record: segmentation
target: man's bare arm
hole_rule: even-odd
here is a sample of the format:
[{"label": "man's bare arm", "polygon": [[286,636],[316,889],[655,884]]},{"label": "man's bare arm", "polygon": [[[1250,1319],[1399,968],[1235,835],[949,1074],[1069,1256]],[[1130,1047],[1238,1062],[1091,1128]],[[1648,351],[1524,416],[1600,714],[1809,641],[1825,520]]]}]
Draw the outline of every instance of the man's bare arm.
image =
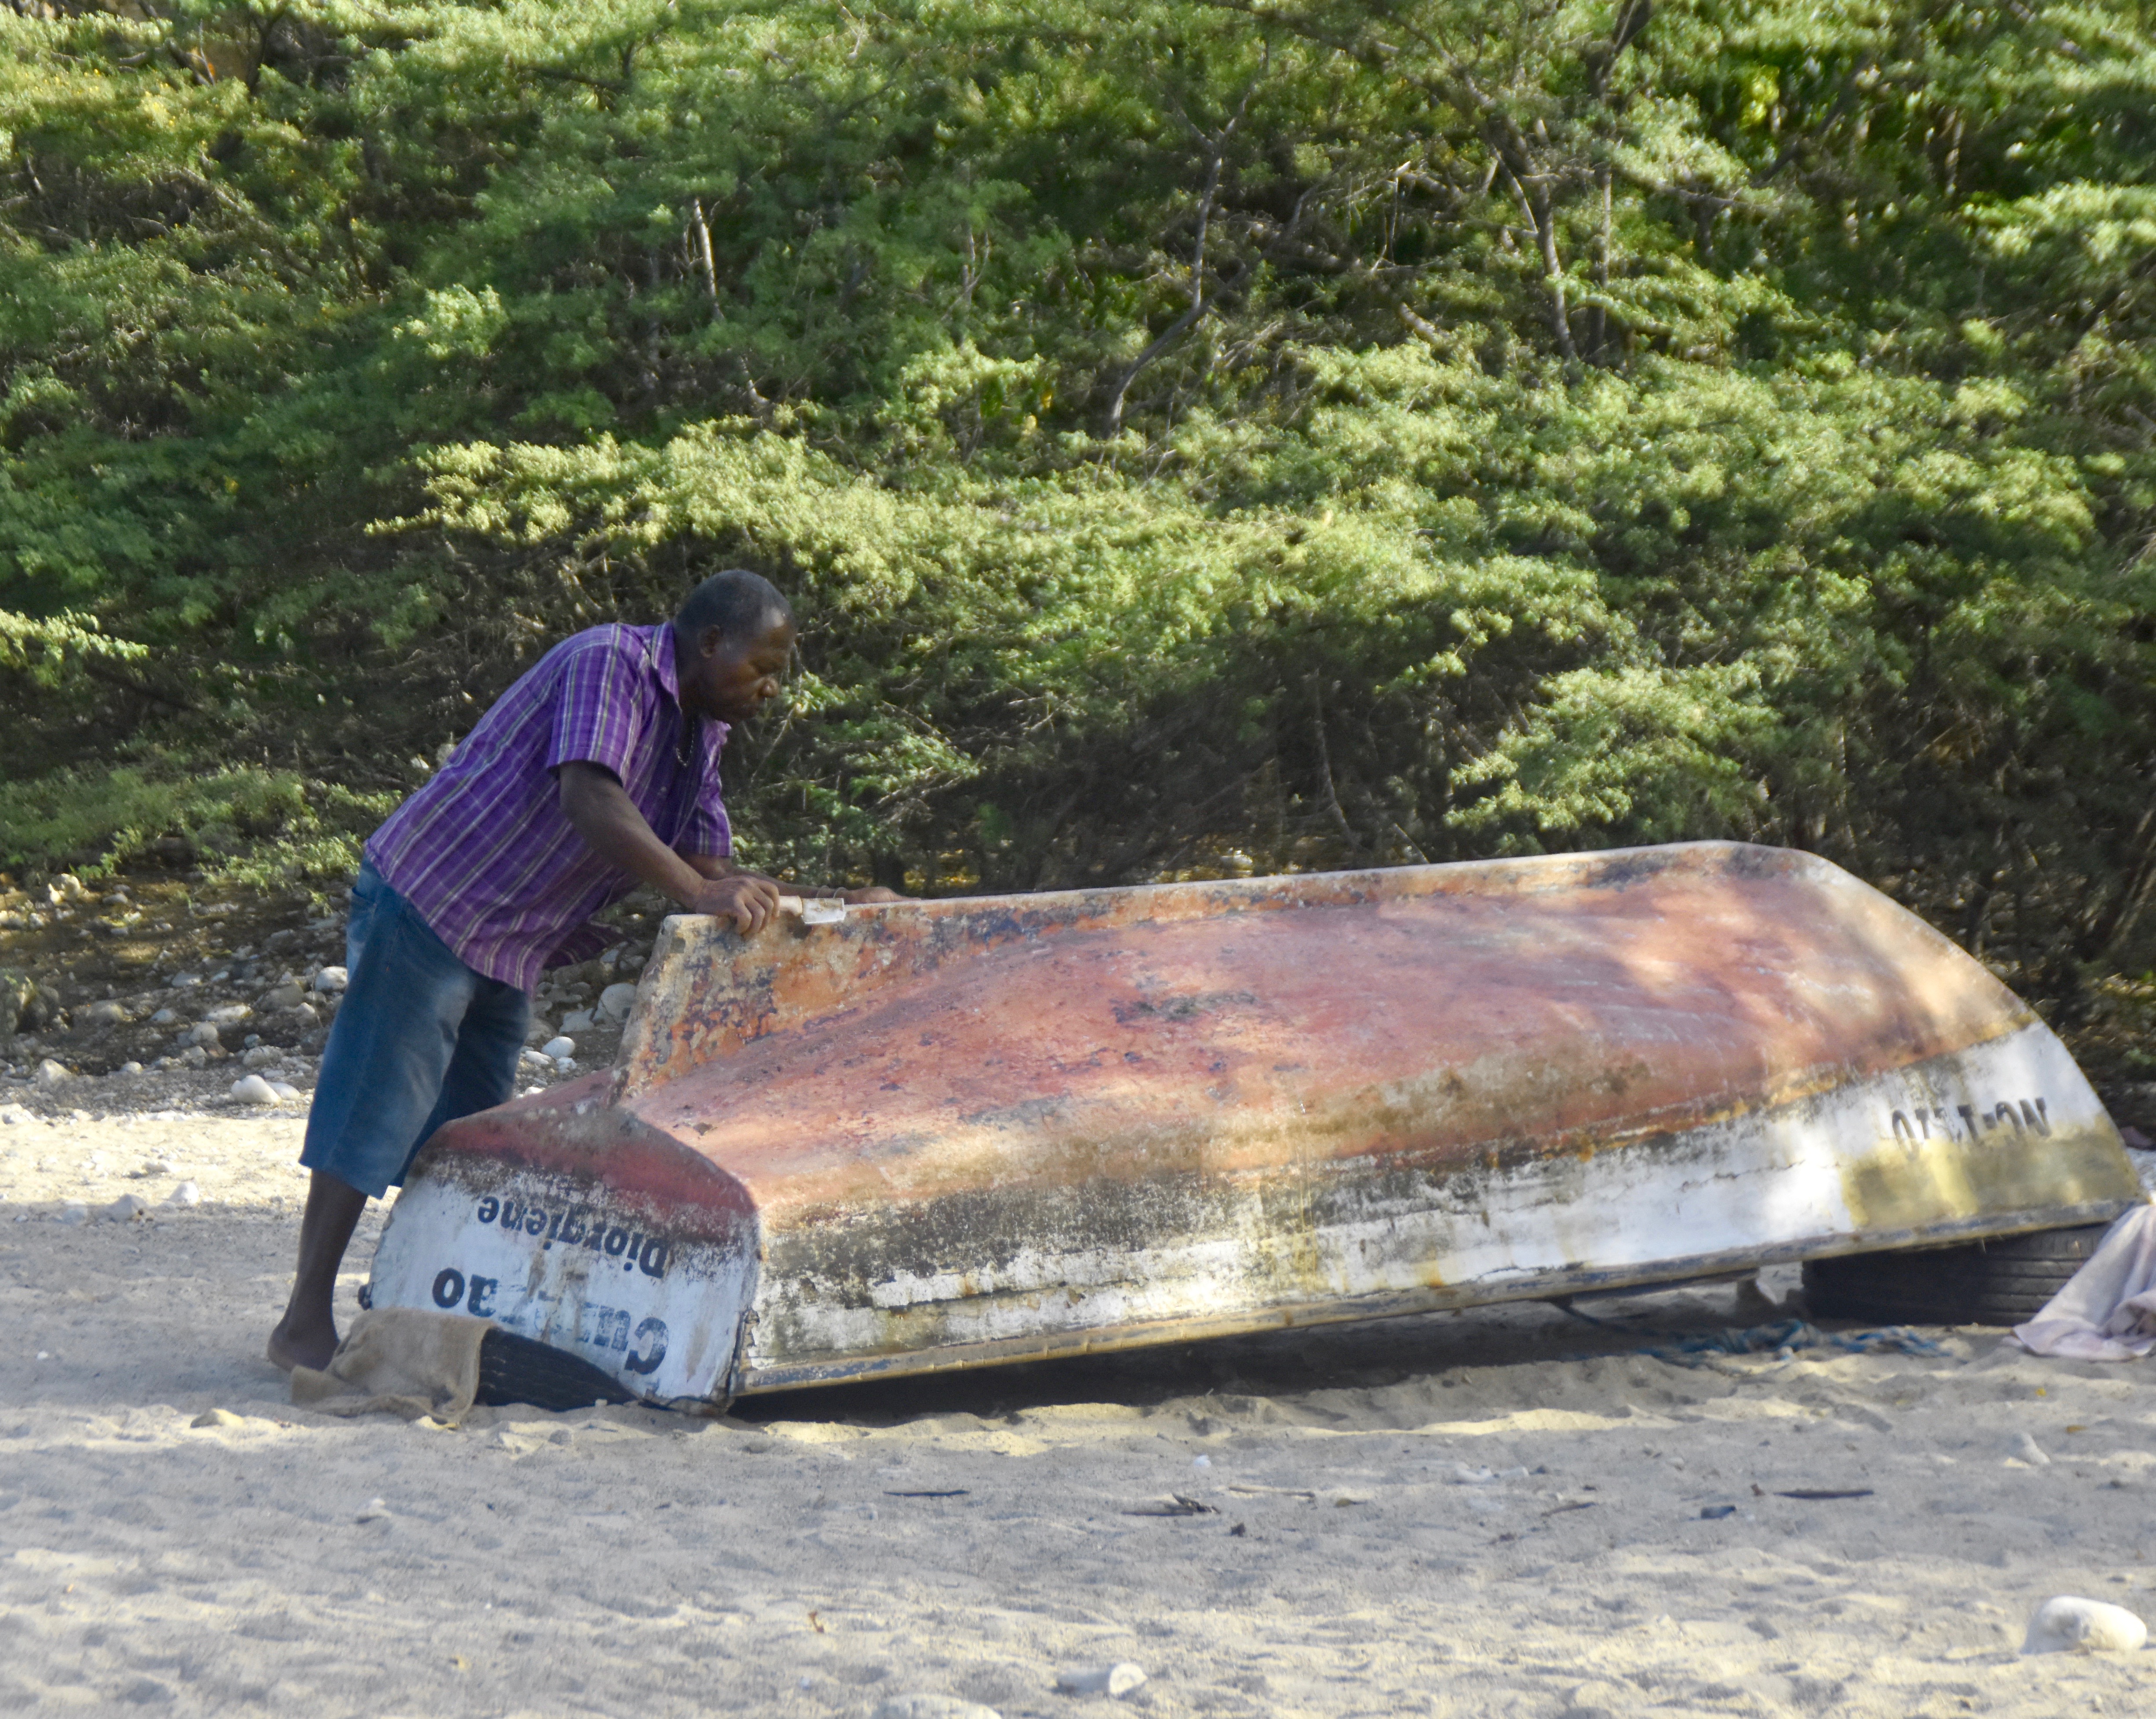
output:
[{"label": "man's bare arm", "polygon": [[[731,917],[744,933],[758,930],[778,912],[778,889],[769,880],[741,871],[724,860],[692,862],[671,850],[660,839],[612,772],[596,764],[579,762],[563,764],[558,771],[558,802],[566,818],[594,853],[694,912]],[[721,873],[706,871],[705,863],[726,867]]]},{"label": "man's bare arm", "polygon": [[[898,901],[906,899],[886,888],[879,887],[853,890],[824,889],[781,884],[768,879],[780,892],[809,898],[839,900],[853,905]],[[761,876],[750,872],[726,859],[710,855],[683,854],[679,856],[706,879]]]}]

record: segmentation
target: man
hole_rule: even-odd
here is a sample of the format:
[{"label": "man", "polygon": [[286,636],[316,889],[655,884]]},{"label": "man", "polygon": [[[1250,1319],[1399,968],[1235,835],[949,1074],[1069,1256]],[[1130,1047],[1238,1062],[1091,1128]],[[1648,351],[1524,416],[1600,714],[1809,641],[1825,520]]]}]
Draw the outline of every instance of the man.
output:
[{"label": "man", "polygon": [[[495,702],[446,765],[372,835],[352,893],[347,932],[348,986],[326,1045],[300,1161],[312,1173],[290,1301],[268,1342],[268,1358],[280,1367],[325,1367],[338,1344],[331,1306],[337,1270],[366,1202],[401,1182],[419,1147],[440,1125],[510,1098],[530,1019],[530,994],[544,968],[588,958],[615,939],[591,916],[642,881],[692,912],[731,917],[744,934],[762,928],[779,910],[776,884],[732,865],[730,828],[721,796],[719,757],[732,726],[751,719],[777,691],[797,635],[789,605],[757,574],[728,570],[700,583],[670,624],[594,627],[557,645]],[[896,900],[888,890],[847,892],[849,901]]]}]

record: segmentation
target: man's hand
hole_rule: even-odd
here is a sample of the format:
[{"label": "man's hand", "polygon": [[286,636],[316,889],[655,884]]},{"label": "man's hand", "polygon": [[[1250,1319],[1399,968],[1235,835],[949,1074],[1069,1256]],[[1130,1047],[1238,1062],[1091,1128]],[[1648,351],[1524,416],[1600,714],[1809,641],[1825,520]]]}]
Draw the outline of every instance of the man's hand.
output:
[{"label": "man's hand", "polygon": [[731,917],[743,935],[752,934],[772,921],[779,912],[779,888],[769,880],[752,874],[740,873],[704,882],[697,890],[690,911],[720,917]]}]

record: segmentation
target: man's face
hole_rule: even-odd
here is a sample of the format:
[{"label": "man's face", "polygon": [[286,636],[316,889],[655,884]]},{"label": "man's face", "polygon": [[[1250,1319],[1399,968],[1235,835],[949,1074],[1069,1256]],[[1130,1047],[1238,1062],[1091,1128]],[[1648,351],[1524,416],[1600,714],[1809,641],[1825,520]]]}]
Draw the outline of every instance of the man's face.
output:
[{"label": "man's face", "polygon": [[759,634],[732,635],[711,626],[696,634],[678,663],[683,707],[698,715],[737,725],[752,719],[778,691],[796,639],[796,629],[790,620],[775,619]]}]

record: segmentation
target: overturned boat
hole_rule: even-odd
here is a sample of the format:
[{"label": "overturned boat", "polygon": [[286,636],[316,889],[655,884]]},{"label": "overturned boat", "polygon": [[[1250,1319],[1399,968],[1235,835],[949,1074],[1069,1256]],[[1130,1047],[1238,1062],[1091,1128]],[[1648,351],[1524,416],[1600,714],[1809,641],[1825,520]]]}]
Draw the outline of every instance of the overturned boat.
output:
[{"label": "overturned boat", "polygon": [[444,1126],[422,1151],[374,1259],[370,1305],[463,1311],[589,1365],[635,1397],[686,1408],[781,1388],[1677,1280],[1770,1263],[2108,1221],[2141,1193],[2115,1128],[2059,1039],[1985,969],[1910,913],[1816,856],[1740,844],[1698,844],[1436,866],[851,908],[839,924],[786,920],[749,938],[708,917],[670,918],[639,987],[615,1067]]}]

